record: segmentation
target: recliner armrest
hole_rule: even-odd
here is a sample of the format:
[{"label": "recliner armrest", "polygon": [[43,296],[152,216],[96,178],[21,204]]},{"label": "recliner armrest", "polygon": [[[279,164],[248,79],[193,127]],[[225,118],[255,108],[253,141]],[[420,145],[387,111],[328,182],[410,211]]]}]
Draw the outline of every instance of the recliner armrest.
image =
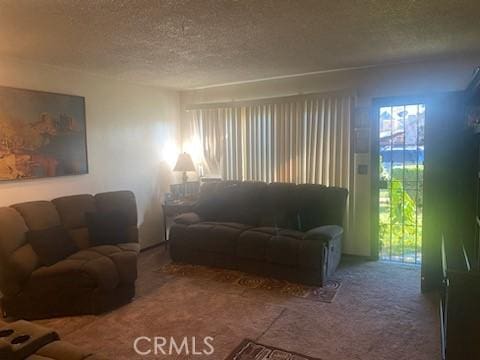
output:
[{"label": "recliner armrest", "polygon": [[195,224],[202,221],[202,219],[197,213],[193,212],[187,212],[189,213],[184,213],[179,215],[175,217],[174,222],[178,224],[189,225]]},{"label": "recliner armrest", "polygon": [[343,235],[343,228],[339,226],[335,225],[325,225],[327,226],[322,226],[314,228],[306,232],[303,238],[309,240],[329,241],[330,240]]}]

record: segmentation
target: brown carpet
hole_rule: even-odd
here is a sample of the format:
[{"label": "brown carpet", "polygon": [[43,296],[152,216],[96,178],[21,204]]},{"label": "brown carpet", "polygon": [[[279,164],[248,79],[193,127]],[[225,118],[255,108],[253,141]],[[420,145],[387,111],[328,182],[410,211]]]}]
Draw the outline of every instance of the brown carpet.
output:
[{"label": "brown carpet", "polygon": [[329,303],[333,301],[341,284],[341,280],[328,280],[324,287],[313,287],[270,278],[261,277],[237,271],[196,265],[174,263],[170,263],[163,266],[158,270],[160,273],[177,276],[184,276],[199,279],[206,279],[241,286],[252,289],[257,289],[261,291],[269,291],[276,292],[276,295],[289,297],[294,296],[310,300]]},{"label": "brown carpet", "polygon": [[[57,330],[63,339],[103,355],[113,360],[132,359],[142,359],[133,350],[133,342],[138,336],[156,337],[173,337],[180,340],[183,336],[213,337],[214,354],[210,356],[194,356],[200,358],[224,360],[244,339],[251,339],[259,343],[326,360],[404,360],[431,360],[439,358],[439,324],[436,298],[420,294],[420,268],[394,265],[377,262],[364,262],[344,261],[336,276],[342,279],[342,287],[334,302],[328,303],[313,301],[293,296],[279,296],[277,292],[264,291],[206,279],[173,276],[155,271],[170,261],[162,247],[141,254],[139,261],[139,279],[137,285],[137,298],[130,304],[105,315],[44,320],[38,322]],[[161,357],[147,356],[143,359],[189,359],[193,356],[167,356]]]},{"label": "brown carpet", "polygon": [[315,358],[270,346],[258,343],[248,339],[246,339],[224,360],[322,360],[318,358]]}]

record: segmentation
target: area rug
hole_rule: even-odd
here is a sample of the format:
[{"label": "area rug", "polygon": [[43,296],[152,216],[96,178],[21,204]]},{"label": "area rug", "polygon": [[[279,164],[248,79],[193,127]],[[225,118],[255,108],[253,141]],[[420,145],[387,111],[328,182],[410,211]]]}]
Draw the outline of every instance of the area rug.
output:
[{"label": "area rug", "polygon": [[328,280],[324,287],[313,287],[270,278],[261,277],[245,273],[238,271],[207,267],[205,266],[175,263],[172,263],[164,265],[159,271],[165,274],[213,280],[224,283],[229,283],[238,286],[242,286],[246,288],[270,291],[278,293],[283,295],[296,297],[320,302],[331,303],[334,299],[341,284],[341,280]]},{"label": "area rug", "polygon": [[245,339],[225,360],[322,360],[318,358],[315,358],[300,354],[278,348],[257,343],[249,339]]}]

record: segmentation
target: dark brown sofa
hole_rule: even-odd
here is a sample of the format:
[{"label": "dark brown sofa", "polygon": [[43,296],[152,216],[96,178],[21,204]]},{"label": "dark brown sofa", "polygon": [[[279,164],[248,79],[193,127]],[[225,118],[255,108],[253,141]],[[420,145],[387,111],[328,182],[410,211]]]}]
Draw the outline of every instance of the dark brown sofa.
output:
[{"label": "dark brown sofa", "polygon": [[[99,313],[128,302],[134,296],[137,273],[137,256],[139,249],[138,238],[136,201],[133,193],[128,191],[120,191],[90,195],[80,195],[63,197],[50,201],[36,201],[0,208],[0,290],[3,295],[1,300],[3,315],[16,318],[33,319],[70,315]],[[59,225],[65,227],[80,250],[72,255],[50,266],[41,266],[37,255],[26,239],[26,233],[30,230],[39,230],[51,228]],[[128,215],[128,243],[113,245],[91,246],[85,216],[86,212],[107,212],[114,210],[121,210]]]},{"label": "dark brown sofa", "polygon": [[324,285],[326,280],[333,274],[341,258],[341,241],[343,233],[342,226],[348,192],[346,189],[319,185],[306,184],[298,185],[286,183],[239,182],[228,181],[203,185],[195,212],[183,214],[176,218],[170,232],[170,253],[174,261],[183,262],[234,269],[311,285]]}]

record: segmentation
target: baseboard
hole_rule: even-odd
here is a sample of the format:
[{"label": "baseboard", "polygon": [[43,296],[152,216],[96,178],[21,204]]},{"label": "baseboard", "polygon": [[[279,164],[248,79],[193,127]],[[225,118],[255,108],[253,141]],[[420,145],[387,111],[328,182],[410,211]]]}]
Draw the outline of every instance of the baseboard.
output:
[{"label": "baseboard", "polygon": [[160,242],[140,249],[140,252],[142,252],[150,250],[155,248],[158,247],[166,245],[167,241],[164,240]]},{"label": "baseboard", "polygon": [[368,261],[376,261],[379,260],[371,256],[365,255],[344,254],[343,254],[342,253],[342,258],[353,259],[351,260]]}]

